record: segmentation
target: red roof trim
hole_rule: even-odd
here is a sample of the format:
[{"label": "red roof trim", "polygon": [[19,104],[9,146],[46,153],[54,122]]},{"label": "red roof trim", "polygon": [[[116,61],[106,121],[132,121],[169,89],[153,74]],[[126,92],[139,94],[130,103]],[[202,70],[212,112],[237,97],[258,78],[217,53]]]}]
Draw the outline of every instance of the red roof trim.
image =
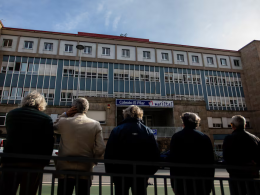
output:
[{"label": "red roof trim", "polygon": [[111,35],[98,34],[92,33],[78,32],[78,34],[67,33],[48,31],[34,30],[28,29],[14,28],[8,27],[4,27],[1,29],[10,30],[15,30],[33,32],[43,33],[54,34],[67,35],[80,36],[84,36],[96,38],[110,39],[121,40],[137,42],[140,42],[154,44],[159,44],[163,45],[176,46],[193,48],[204,49],[214,50],[219,51],[238,52],[240,52],[235,50],[231,50],[219,49],[211,48],[196,46],[192,46],[176,44],[167,43],[157,42],[153,42],[149,41],[149,39],[134,38],[130,37],[115,36]]}]

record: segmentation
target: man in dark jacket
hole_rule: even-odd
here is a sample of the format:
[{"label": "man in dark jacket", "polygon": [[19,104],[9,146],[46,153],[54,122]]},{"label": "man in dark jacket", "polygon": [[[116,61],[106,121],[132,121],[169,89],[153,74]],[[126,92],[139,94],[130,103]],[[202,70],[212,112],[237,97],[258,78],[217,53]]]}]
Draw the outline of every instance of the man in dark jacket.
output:
[{"label": "man in dark jacket", "polygon": [[[223,154],[224,160],[227,165],[237,165],[239,166],[260,165],[260,139],[254,135],[250,133],[245,130],[246,120],[242,115],[232,116],[231,125],[233,130],[232,134],[227,136],[224,140],[223,147]],[[241,195],[248,194],[253,194],[251,195],[258,194],[254,191],[257,186],[259,191],[259,182],[255,187],[253,182],[248,182],[248,186],[245,185],[245,182],[237,181],[230,181],[230,187],[232,195],[241,194]],[[259,178],[259,169],[251,170],[241,170],[227,169],[230,175],[230,178],[243,178],[248,179]],[[247,191],[247,186],[248,188],[249,191]]]},{"label": "man in dark jacket", "polygon": [[[24,97],[21,103],[22,107],[13,110],[9,112],[6,118],[6,125],[7,135],[6,144],[4,148],[4,153],[14,154],[35,155],[44,155],[51,156],[53,148],[53,123],[51,117],[50,117],[42,112],[46,107],[46,101],[42,95],[36,91],[33,92]],[[30,173],[29,179],[27,177],[28,172],[24,172],[15,174],[14,172],[3,172],[4,176],[2,183],[3,190],[1,194],[6,195],[15,195],[20,183],[20,194],[24,194],[35,195],[37,191],[41,174],[39,173]],[[5,168],[40,169],[49,164],[49,160],[30,159],[14,158],[1,158],[1,166]],[[27,185],[27,178],[30,182]],[[28,194],[26,191],[28,185]]]},{"label": "man in dark jacket", "polygon": [[[141,121],[143,115],[143,111],[137,106],[132,105],[123,111],[124,121],[112,131],[106,146],[105,155],[105,159],[117,160],[136,161],[159,161],[160,153],[158,146],[153,134],[152,130],[145,126]],[[124,178],[124,185],[123,185],[122,181],[122,177],[112,177],[115,185],[115,195],[121,195],[123,190],[125,195],[129,195],[129,188],[133,189],[134,184],[133,182],[133,178]],[[129,174],[133,174],[133,166],[129,165],[109,164],[105,163],[105,168],[107,173]],[[148,182],[148,178],[137,178],[136,189],[137,194],[141,195],[146,194],[146,190]],[[148,175],[153,175],[158,169],[158,167],[152,166],[137,166],[137,174]],[[122,185],[124,188],[122,190]]]},{"label": "man in dark jacket", "polygon": [[[188,113],[183,113],[181,117],[183,122],[184,129],[181,131],[176,133],[172,136],[170,148],[170,154],[169,158],[170,162],[178,164],[192,164],[191,166],[190,168],[172,167],[170,169],[170,175],[180,177],[214,177],[214,168],[196,168],[192,167],[192,165],[214,165],[214,158],[213,149],[211,141],[208,136],[199,131],[195,130],[199,124],[201,120],[197,114],[186,112]],[[204,186],[202,180],[186,180],[186,187],[183,179],[171,179],[171,185],[176,195],[184,195],[185,190],[187,190],[187,195],[191,195],[195,194],[201,195],[202,194],[209,195],[211,191],[213,181],[206,180]],[[194,189],[194,185],[196,188],[196,193],[195,193]]]}]

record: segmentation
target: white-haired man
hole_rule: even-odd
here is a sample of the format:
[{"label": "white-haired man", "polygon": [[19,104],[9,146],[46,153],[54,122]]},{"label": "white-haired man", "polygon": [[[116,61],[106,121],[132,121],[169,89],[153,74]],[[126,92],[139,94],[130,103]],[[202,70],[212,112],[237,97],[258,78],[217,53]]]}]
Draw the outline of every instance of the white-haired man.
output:
[{"label": "white-haired man", "polygon": [[[73,101],[72,108],[66,113],[62,114],[58,121],[54,125],[55,132],[61,134],[61,140],[59,150],[59,156],[68,156],[94,158],[99,158],[103,155],[105,150],[105,146],[102,134],[102,128],[99,122],[87,117],[86,114],[89,108],[89,102],[84,98],[78,98]],[[68,161],[57,161],[56,168],[58,170],[71,170],[78,171],[91,172],[95,163],[84,163]],[[76,177],[71,178],[70,176],[65,182],[65,176],[60,174],[58,182],[58,195],[64,195],[64,186],[66,189],[66,195],[72,194],[73,190],[76,185]],[[91,177],[87,176],[79,177],[78,184],[78,192],[75,193],[79,195],[85,194],[89,194],[91,183]]]},{"label": "white-haired man", "polygon": [[[246,119],[241,115],[237,115],[232,117],[231,126],[233,130],[232,134],[225,137],[223,145],[223,155],[225,162],[229,165],[237,165],[241,166],[246,165],[260,165],[260,139],[254,135],[245,130],[246,123]],[[252,195],[256,194],[254,183],[249,182],[247,187],[244,181],[230,181],[230,185],[231,193],[233,195],[242,194],[240,195],[248,194],[252,194]],[[251,171],[244,171],[231,169],[227,169],[230,175],[230,178],[259,178],[259,170]],[[257,184],[256,188],[260,186]]]},{"label": "white-haired man", "polygon": [[[46,155],[51,156],[53,149],[53,123],[51,117],[44,113],[43,112],[47,105],[44,97],[35,90],[22,99],[21,104],[21,108],[17,108],[9,112],[6,118],[6,124],[7,136],[6,145],[4,148],[4,153],[24,154],[35,155]],[[20,195],[28,194],[29,195],[35,195],[38,188],[41,175],[40,173],[30,173],[28,178],[27,172],[18,173],[10,172],[11,173],[5,172],[2,187],[4,188],[1,194],[6,195],[15,195],[20,183]],[[12,168],[33,169],[42,169],[49,164],[49,160],[30,159],[10,158],[1,158],[2,167]]]}]

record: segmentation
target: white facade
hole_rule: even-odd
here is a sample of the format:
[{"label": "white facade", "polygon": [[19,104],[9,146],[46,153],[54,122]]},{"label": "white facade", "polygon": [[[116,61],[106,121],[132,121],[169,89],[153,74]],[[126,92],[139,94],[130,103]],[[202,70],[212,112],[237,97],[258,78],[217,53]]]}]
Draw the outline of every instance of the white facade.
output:
[{"label": "white facade", "polygon": [[[59,55],[75,56],[77,56],[77,47],[76,49],[77,42],[75,41],[69,41],[61,40],[60,42],[60,46]],[[65,46],[66,44],[71,45],[72,45],[72,52],[69,52],[65,51]]]},{"label": "white facade", "polygon": [[[18,38],[17,36],[2,35],[0,39],[0,50],[5,51],[10,51],[15,52],[17,46]],[[4,47],[3,42],[4,39],[11,39],[12,41],[12,46],[8,47]]]},{"label": "white facade", "polygon": [[[157,62],[160,63],[172,64],[172,54],[171,50],[166,50],[159,49],[155,50],[157,51]],[[164,53],[168,54],[168,58],[167,60],[163,59],[163,53]]]},{"label": "white facade", "polygon": [[[138,61],[147,62],[153,62],[154,64],[155,60],[155,49],[151,48],[144,48],[138,47],[137,50],[137,57]],[[145,58],[144,56],[144,52],[150,52],[150,58]]]},{"label": "white facade", "polygon": [[[203,54],[203,56],[205,67],[208,67],[217,68],[217,65],[216,56],[211,54]],[[211,65],[208,61],[208,58],[212,58],[213,59],[213,63]]]},{"label": "white facade", "polygon": [[[24,37],[20,37],[19,45],[18,48],[18,52],[23,52],[32,53],[36,53],[37,51],[38,42],[38,38]],[[33,43],[32,49],[29,49],[25,48],[25,42],[28,41],[32,41]]]},{"label": "white facade", "polygon": [[[203,66],[203,62],[201,53],[190,53],[189,51],[188,56],[189,60],[189,64],[192,66]],[[193,56],[197,56],[198,58],[199,63],[198,61],[198,63],[194,62],[193,61]]]},{"label": "white facade", "polygon": [[83,49],[81,55],[82,57],[86,57],[95,58],[96,56],[96,43],[83,42],[79,42],[80,45],[91,47],[92,52],[90,53],[85,53]]},{"label": "white facade", "polygon": [[[187,65],[188,65],[188,63],[187,52],[181,51],[173,51],[174,64]],[[178,55],[183,55],[184,59],[183,61],[178,60]]]},{"label": "white facade", "polygon": [[[97,53],[98,58],[113,59],[115,59],[115,45],[105,44],[98,44],[98,55]],[[109,55],[106,55],[102,53],[103,48],[109,48],[110,50]]]},{"label": "white facade", "polygon": [[[227,56],[217,55],[217,59],[218,63],[219,66],[217,67],[221,68],[225,68],[230,69],[231,68],[230,63],[230,61],[229,56]],[[225,59],[226,61],[226,65],[222,65],[221,63],[221,59]]]},{"label": "white facade", "polygon": [[[48,39],[42,39],[40,40],[39,53],[44,54],[46,54],[57,55],[58,49],[58,40]],[[46,50],[45,47],[45,43],[52,43],[53,45],[52,51],[50,50]]]},{"label": "white facade", "polygon": [[[120,60],[136,61],[136,52],[135,47],[129,46],[124,46],[118,45],[117,48],[117,59]],[[123,56],[123,48],[124,50],[128,50],[130,51],[130,55],[129,57]]]},{"label": "white facade", "polygon": [[[240,57],[234,57],[232,56],[230,57],[231,61],[232,69],[242,69],[242,61]],[[235,66],[234,60],[238,60],[239,62],[239,66]]]}]

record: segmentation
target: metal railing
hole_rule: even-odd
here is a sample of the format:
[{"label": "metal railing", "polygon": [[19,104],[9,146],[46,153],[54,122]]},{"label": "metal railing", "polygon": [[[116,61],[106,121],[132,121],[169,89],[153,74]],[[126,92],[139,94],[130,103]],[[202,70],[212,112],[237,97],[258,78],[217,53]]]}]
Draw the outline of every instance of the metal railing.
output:
[{"label": "metal railing", "polygon": [[[175,190],[177,190],[175,184],[179,182],[183,182],[183,194],[188,195],[192,194],[203,195],[209,194],[206,190],[206,182],[210,182],[210,190],[212,195],[220,194],[225,195],[232,191],[232,195],[249,194],[260,194],[260,182],[259,178],[241,178],[215,177],[189,176],[171,176],[168,169],[168,173],[151,175],[139,174],[138,169],[139,166],[160,167],[171,167],[186,169],[224,169],[244,171],[250,172],[251,171],[259,171],[260,167],[252,166],[248,166],[244,167],[238,166],[209,165],[176,164],[161,162],[142,162],[130,161],[108,160],[103,160],[91,159],[84,157],[53,157],[32,155],[14,154],[0,154],[1,158],[15,158],[45,160],[66,161],[86,163],[107,163],[119,166],[126,165],[131,167],[131,173],[126,174],[122,173],[106,173],[105,171],[97,172],[92,172],[69,170],[65,170],[59,171],[55,169],[52,170],[48,169],[38,169],[18,167],[9,167],[1,166],[0,169],[1,173],[0,182],[0,193],[4,195],[5,190],[11,190],[4,187],[4,182],[10,173],[14,175],[12,183],[16,181],[18,175],[22,173],[26,174],[25,180],[26,188],[26,195],[30,190],[30,174],[39,173],[40,177],[38,191],[38,195],[42,194],[44,185],[43,182],[43,176],[47,175],[51,176],[51,181],[49,184],[50,193],[48,194],[54,195],[57,183],[55,180],[55,175],[64,174],[65,185],[69,178],[73,176],[75,181],[76,181],[75,186],[76,195],[80,194],[78,190],[79,186],[78,182],[80,177],[85,176],[91,176],[98,177],[98,182],[90,188],[98,188],[98,195],[109,194],[113,195],[115,189],[114,178],[120,178],[122,182],[122,195],[124,194],[125,180],[130,178],[133,183],[132,187],[132,195],[137,195],[138,191],[137,180],[142,178],[146,181],[147,178],[152,179],[154,183],[154,185],[148,188],[153,188],[152,192],[145,192],[145,194],[166,194],[164,195],[172,194],[172,188],[168,181],[172,180]],[[104,192],[102,179],[105,177],[110,177],[108,188],[109,187],[108,191]],[[147,181],[144,183],[144,189],[147,189]],[[64,194],[66,194],[66,187],[64,187]],[[202,191],[199,191],[201,186],[203,186]],[[90,194],[89,190],[86,194]]]}]

